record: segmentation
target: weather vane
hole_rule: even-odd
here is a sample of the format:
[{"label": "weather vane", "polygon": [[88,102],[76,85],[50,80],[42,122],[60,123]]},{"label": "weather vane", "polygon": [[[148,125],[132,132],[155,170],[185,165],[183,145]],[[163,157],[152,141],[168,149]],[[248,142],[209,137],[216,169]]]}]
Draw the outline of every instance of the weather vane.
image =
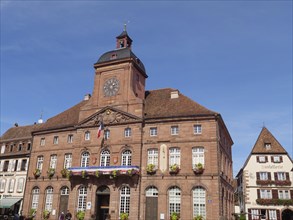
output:
[{"label": "weather vane", "polygon": [[124,23],[124,30],[126,33],[127,29],[127,24],[131,22],[129,21],[128,21]]}]

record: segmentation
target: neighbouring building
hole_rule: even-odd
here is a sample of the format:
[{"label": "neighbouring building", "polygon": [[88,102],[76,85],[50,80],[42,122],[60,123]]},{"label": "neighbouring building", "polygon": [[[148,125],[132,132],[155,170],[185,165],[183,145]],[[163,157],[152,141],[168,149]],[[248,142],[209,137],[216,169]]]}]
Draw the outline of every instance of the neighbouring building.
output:
[{"label": "neighbouring building", "polygon": [[24,193],[28,167],[32,145],[32,137],[31,132],[40,125],[20,126],[16,123],[15,126],[6,131],[1,137],[0,142],[0,207],[0,220],[5,215],[13,215],[13,213],[20,213],[23,201]]},{"label": "neighbouring building", "polygon": [[49,119],[32,133],[33,141],[23,207],[23,213],[27,216],[36,209],[36,219],[48,218],[57,219],[61,212],[71,211],[74,220],[77,214],[85,214],[86,219],[102,220],[107,219],[121,219],[124,214],[131,219],[142,219],[146,220],[163,219],[168,220],[173,213],[180,214],[180,220],[189,220],[196,216],[202,216],[206,219],[232,219],[234,196],[233,198],[232,156],[231,149],[233,142],[220,114],[204,107],[180,93],[179,90],[170,88],[146,91],[145,87],[147,76],[143,62],[131,51],[132,41],[125,29],[116,39],[116,49],[103,54],[94,65],[95,75],[92,95],[86,95],[80,103]]},{"label": "neighbouring building", "polygon": [[243,167],[237,175],[237,193],[241,212],[244,213],[249,220],[258,220],[262,219],[271,220],[292,220],[293,216],[293,185],[292,181],[293,179],[292,170],[293,164],[291,158],[275,137],[271,133],[267,128],[263,127],[257,140]]}]

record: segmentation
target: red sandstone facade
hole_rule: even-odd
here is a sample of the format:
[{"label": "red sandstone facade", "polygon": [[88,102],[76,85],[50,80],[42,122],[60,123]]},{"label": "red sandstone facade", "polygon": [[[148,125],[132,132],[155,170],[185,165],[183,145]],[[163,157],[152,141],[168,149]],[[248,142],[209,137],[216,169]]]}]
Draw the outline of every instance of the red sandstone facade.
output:
[{"label": "red sandstone facade", "polygon": [[[44,209],[50,212],[49,219],[57,219],[62,211],[70,210],[75,220],[78,211],[85,211],[85,219],[121,219],[120,213],[127,213],[129,219],[143,219],[147,220],[162,219],[170,219],[171,213],[179,213],[181,220],[189,220],[200,215],[209,220],[224,219],[232,219],[233,205],[232,168],[232,158],[231,147],[233,142],[220,114],[207,109],[173,89],[165,89],[145,91],[146,72],[142,63],[131,51],[131,40],[125,30],[117,39],[117,49],[102,55],[95,65],[95,76],[93,93],[78,104],[49,120],[33,133],[33,143],[23,206],[23,213],[28,216],[31,209],[36,209],[36,219],[43,219]],[[96,133],[103,124],[103,135],[98,138]],[[62,176],[61,170],[66,171],[67,176]],[[196,165],[203,165],[202,169],[196,169]],[[148,171],[151,163],[155,169]]]}]

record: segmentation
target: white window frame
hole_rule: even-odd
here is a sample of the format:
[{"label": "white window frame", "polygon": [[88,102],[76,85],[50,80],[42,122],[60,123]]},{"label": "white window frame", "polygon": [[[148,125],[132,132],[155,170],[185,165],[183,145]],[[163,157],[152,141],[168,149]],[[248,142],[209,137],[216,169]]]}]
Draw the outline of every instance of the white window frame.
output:
[{"label": "white window frame", "polygon": [[200,146],[196,146],[198,147],[193,147],[192,150],[192,163],[193,169],[195,168],[196,164],[201,163],[204,167],[205,161],[205,152],[204,147]]},{"label": "white window frame", "polygon": [[193,189],[193,217],[197,217],[195,216],[200,215],[204,217],[205,220],[206,216],[206,190],[202,187],[198,186]]},{"label": "white window frame", "polygon": [[88,167],[89,165],[90,160],[90,156],[89,152],[86,151],[82,153],[81,158],[81,167]]},{"label": "white window frame", "polygon": [[181,189],[179,187],[175,186],[173,187],[171,187],[168,191],[168,202],[169,212],[169,216],[171,216],[173,212],[180,214],[181,206]]},{"label": "white window frame", "polygon": [[158,197],[158,189],[156,187],[152,186],[151,186],[147,188],[146,191],[146,197]]},{"label": "white window frame", "polygon": [[31,208],[33,209],[37,209],[38,207],[39,198],[40,190],[38,187],[34,187],[36,188],[33,188],[32,193],[32,201]]},{"label": "white window frame", "polygon": [[122,152],[122,156],[121,165],[124,166],[130,166],[132,161],[132,154],[131,150],[125,150]]},{"label": "white window frame", "polygon": [[1,177],[0,184],[0,192],[2,192],[0,193],[5,192],[6,180],[7,179],[2,179]]},{"label": "white window frame", "polygon": [[272,199],[272,191],[267,189],[260,189],[260,198],[263,199]]},{"label": "white window frame", "polygon": [[194,134],[202,134],[202,125],[201,124],[197,124],[193,126]]},{"label": "white window frame", "polygon": [[53,144],[56,145],[59,143],[59,136],[54,136],[53,139]]},{"label": "white window frame", "polygon": [[181,153],[180,148],[178,147],[172,147],[170,148],[169,149],[169,167],[176,164],[177,165],[180,167]]},{"label": "white window frame", "polygon": [[58,155],[54,154],[50,156],[50,168],[55,169],[56,169],[57,165],[57,156]]},{"label": "white window frame", "polygon": [[259,220],[259,213],[258,209],[251,209],[251,216],[252,220]]},{"label": "white window frame", "polygon": [[268,180],[269,179],[268,174],[268,172],[259,172],[259,179],[262,180]]},{"label": "white window frame", "polygon": [[45,146],[45,138],[41,138],[40,141],[40,146]]},{"label": "white window frame", "polygon": [[151,164],[155,165],[155,169],[159,168],[158,167],[158,158],[159,156],[158,149],[154,148],[150,149],[147,150],[148,157],[147,164]]},{"label": "white window frame", "polygon": [[104,130],[104,139],[108,140],[109,138],[110,140],[110,131],[111,130],[108,129]]},{"label": "white window frame", "polygon": [[62,166],[66,169],[70,168],[72,165],[72,154],[70,153],[66,153],[64,156],[64,166]]},{"label": "white window frame", "polygon": [[49,187],[46,189],[45,202],[45,210],[47,210],[51,212],[52,211],[53,195],[53,187]]},{"label": "white window frame", "polygon": [[63,186],[65,187],[62,187],[60,191],[60,195],[69,195],[69,188],[67,186]]},{"label": "white window frame", "polygon": [[78,199],[77,206],[78,204],[77,210],[80,211],[85,211],[86,209],[87,194],[87,190],[86,186],[81,186],[78,191]]},{"label": "white window frame", "polygon": [[158,133],[157,128],[158,127],[151,127],[149,131],[150,131],[150,136],[152,137],[157,136]]},{"label": "white window frame", "polygon": [[179,126],[177,125],[173,125],[175,126],[171,126],[171,135],[178,135],[179,133]]},{"label": "white window frame", "polygon": [[130,188],[127,186],[123,186],[120,191],[120,206],[119,211],[120,215],[122,213],[129,213],[130,207]]},{"label": "white window frame", "polygon": [[266,161],[266,157],[264,156],[259,156],[259,162],[261,163],[265,163]]},{"label": "white window frame", "polygon": [[104,150],[103,149],[100,155],[100,166],[110,166],[110,151],[107,149]]},{"label": "white window frame", "polygon": [[284,181],[288,178],[286,178],[286,173],[284,172],[277,172],[277,177],[279,181]]},{"label": "white window frame", "polygon": [[9,182],[8,188],[8,192],[13,193],[14,191],[15,183],[15,179],[10,179]]},{"label": "white window frame", "polygon": [[132,132],[131,128],[125,128],[124,132],[124,136],[127,137],[131,137],[131,130]]},{"label": "white window frame", "polygon": [[268,210],[269,218],[269,220],[277,220],[277,214],[276,210]]},{"label": "white window frame", "polygon": [[19,178],[17,184],[17,192],[19,193],[23,192],[24,182],[24,178]]},{"label": "white window frame", "polygon": [[85,141],[89,141],[91,138],[91,136],[90,131],[86,131],[85,134],[84,139]]},{"label": "white window frame", "polygon": [[43,165],[44,157],[42,156],[38,156],[37,159],[37,163],[36,168],[40,170],[41,172]]},{"label": "white window frame", "polygon": [[281,199],[290,199],[290,190],[278,190],[278,198]]},{"label": "white window frame", "polygon": [[280,156],[273,156],[273,162],[278,163],[282,162],[281,161],[281,160]]},{"label": "white window frame", "polygon": [[67,139],[67,143],[73,143],[73,134],[69,134]]}]

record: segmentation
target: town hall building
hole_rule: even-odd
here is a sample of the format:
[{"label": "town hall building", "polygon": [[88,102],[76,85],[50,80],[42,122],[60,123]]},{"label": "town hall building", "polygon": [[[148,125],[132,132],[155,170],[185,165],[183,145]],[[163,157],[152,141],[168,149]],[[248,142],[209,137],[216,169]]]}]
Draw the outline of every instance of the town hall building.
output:
[{"label": "town hall building", "polygon": [[131,220],[166,220],[173,216],[178,216],[182,220],[189,220],[199,216],[209,220],[222,219],[232,219],[233,206],[232,146],[233,142],[228,130],[220,114],[201,105],[182,94],[178,89],[169,88],[147,91],[145,87],[148,76],[143,63],[132,51],[132,41],[125,29],[116,39],[116,49],[103,54],[94,65],[94,85],[92,94],[84,96],[83,100],[65,111],[49,119],[32,132],[32,146],[22,211],[27,217],[33,213],[37,219],[57,219],[62,212],[71,212],[75,220],[77,215],[85,215],[85,219],[103,220],[107,219],[116,220],[126,217]]}]

